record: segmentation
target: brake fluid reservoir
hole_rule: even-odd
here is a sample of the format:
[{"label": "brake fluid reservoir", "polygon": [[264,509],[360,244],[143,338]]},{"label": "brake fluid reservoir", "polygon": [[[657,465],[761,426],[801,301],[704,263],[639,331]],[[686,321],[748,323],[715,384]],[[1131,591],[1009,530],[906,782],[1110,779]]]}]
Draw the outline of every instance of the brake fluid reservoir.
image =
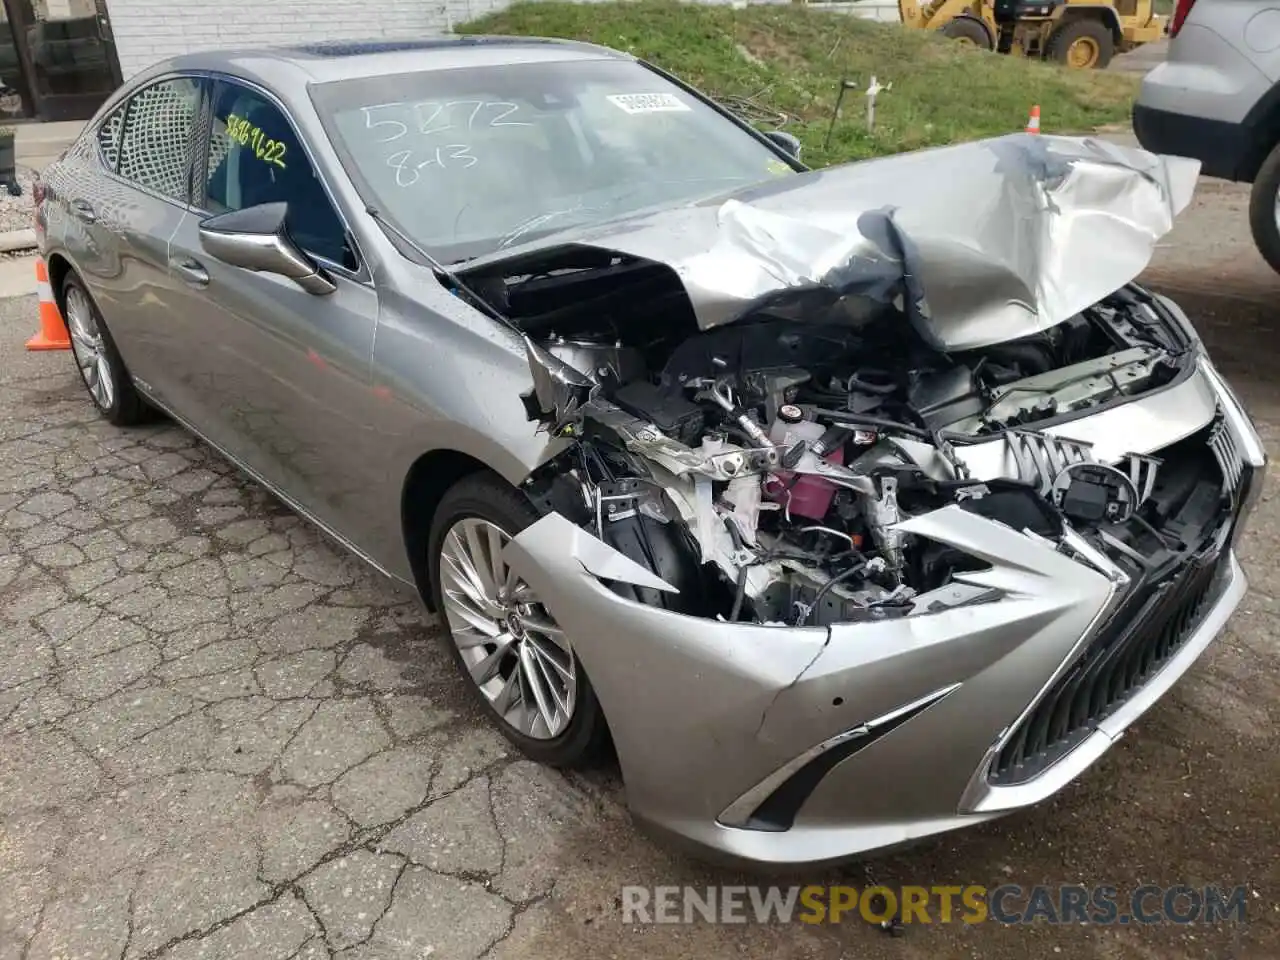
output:
[{"label": "brake fluid reservoir", "polygon": [[[781,470],[769,477],[765,484],[765,495],[781,504],[792,515],[820,522],[829,511],[837,486],[824,478],[808,475],[796,475],[791,471]],[[808,447],[825,434],[825,427],[813,421],[802,419],[788,423],[781,415],[771,424],[770,439],[778,446],[782,457],[798,442],[804,442]],[[843,444],[824,457],[830,463],[843,464]]]},{"label": "brake fluid reservoir", "polygon": [[780,454],[784,454],[797,442],[802,440],[808,443],[813,443],[822,436],[825,431],[823,427],[815,421],[803,419],[792,421],[785,420],[782,414],[788,410],[785,405],[771,426],[770,433],[770,440],[780,448]]}]

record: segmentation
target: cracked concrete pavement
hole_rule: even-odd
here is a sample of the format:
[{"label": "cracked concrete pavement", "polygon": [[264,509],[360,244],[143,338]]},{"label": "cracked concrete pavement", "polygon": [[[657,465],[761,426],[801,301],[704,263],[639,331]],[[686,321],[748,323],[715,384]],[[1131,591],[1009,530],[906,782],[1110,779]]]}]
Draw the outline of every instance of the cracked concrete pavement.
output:
[{"label": "cracked concrete pavement", "polygon": [[[1174,693],[1077,785],[1033,811],[809,880],[863,883],[1247,883],[1255,893],[1244,928],[913,928],[899,941],[858,922],[832,927],[623,926],[619,910],[620,885],[756,882],[685,859],[639,835],[626,816],[616,769],[565,776],[522,760],[471,705],[437,641],[438,627],[411,596],[363,568],[198,441],[170,423],[121,431],[96,418],[66,354],[23,354],[36,315],[33,297],[0,301],[0,650],[0,960],[286,958],[365,960],[503,957],[1024,957],[1060,951],[1084,958],[1279,955],[1275,869],[1280,691],[1275,665],[1280,507],[1267,495],[1243,550],[1254,588],[1224,637]],[[1280,432],[1280,388],[1271,375],[1278,296],[1266,302],[1189,301],[1274,447]]]},{"label": "cracked concrete pavement", "polygon": [[8,359],[0,376],[0,631],[0,958],[350,957],[477,957],[511,934],[527,911],[548,899],[557,862],[540,854],[546,837],[589,822],[590,797],[558,776],[514,757],[506,742],[470,711],[415,598],[374,576],[197,441],[168,423],[122,432],[99,420],[83,400],[67,354],[25,356],[20,345],[33,302],[21,297],[0,307],[0,350]]}]

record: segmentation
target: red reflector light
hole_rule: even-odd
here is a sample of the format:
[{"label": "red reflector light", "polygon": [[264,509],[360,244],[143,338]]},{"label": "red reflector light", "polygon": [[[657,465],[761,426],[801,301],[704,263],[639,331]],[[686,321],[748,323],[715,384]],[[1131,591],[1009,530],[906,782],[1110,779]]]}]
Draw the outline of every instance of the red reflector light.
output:
[{"label": "red reflector light", "polygon": [[1174,38],[1180,30],[1186,18],[1195,4],[1196,0],[1177,0],[1177,1],[1169,27],[1169,36]]}]

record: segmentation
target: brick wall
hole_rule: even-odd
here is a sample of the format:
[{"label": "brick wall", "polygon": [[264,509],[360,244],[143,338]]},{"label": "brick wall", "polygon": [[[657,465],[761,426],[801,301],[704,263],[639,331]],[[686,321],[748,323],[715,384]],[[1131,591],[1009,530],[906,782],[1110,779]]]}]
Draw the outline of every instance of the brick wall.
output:
[{"label": "brick wall", "polygon": [[126,79],[157,61],[178,54],[208,49],[341,39],[396,38],[428,35],[447,31],[451,25],[507,5],[507,0],[106,0],[122,73]]},{"label": "brick wall", "polygon": [[[326,40],[417,37],[448,32],[451,26],[507,6],[511,0],[106,0],[122,73],[125,79],[165,57],[208,49],[282,44]],[[898,22],[897,0],[815,0],[833,9],[867,18]],[[706,3],[787,3],[791,0],[694,0]]]}]

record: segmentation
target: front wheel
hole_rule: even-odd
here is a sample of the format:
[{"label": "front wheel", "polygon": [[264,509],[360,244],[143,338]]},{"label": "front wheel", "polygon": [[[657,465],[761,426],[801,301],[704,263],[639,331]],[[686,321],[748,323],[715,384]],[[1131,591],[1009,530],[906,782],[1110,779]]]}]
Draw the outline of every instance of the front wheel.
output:
[{"label": "front wheel", "polygon": [[1278,144],[1263,163],[1253,184],[1250,200],[1250,226],[1256,244],[1263,257],[1274,270],[1280,273],[1280,144]]},{"label": "front wheel", "polygon": [[993,39],[986,26],[983,22],[972,16],[958,16],[942,26],[939,31],[943,36],[951,39],[989,51],[994,49]]},{"label": "front wheel", "polygon": [[1099,20],[1091,18],[1079,18],[1069,20],[1058,27],[1050,37],[1046,45],[1046,58],[1063,64],[1072,69],[1102,69],[1108,66],[1115,52],[1115,41],[1110,28]]},{"label": "front wheel", "polygon": [[428,549],[431,587],[436,607],[444,621],[447,648],[474,694],[507,738],[532,759],[555,766],[577,766],[594,758],[607,739],[607,729],[596,695],[569,641],[534,591],[505,563],[501,552],[514,536],[540,517],[527,498],[491,473],[476,473],[463,479],[445,494],[433,520]]}]

